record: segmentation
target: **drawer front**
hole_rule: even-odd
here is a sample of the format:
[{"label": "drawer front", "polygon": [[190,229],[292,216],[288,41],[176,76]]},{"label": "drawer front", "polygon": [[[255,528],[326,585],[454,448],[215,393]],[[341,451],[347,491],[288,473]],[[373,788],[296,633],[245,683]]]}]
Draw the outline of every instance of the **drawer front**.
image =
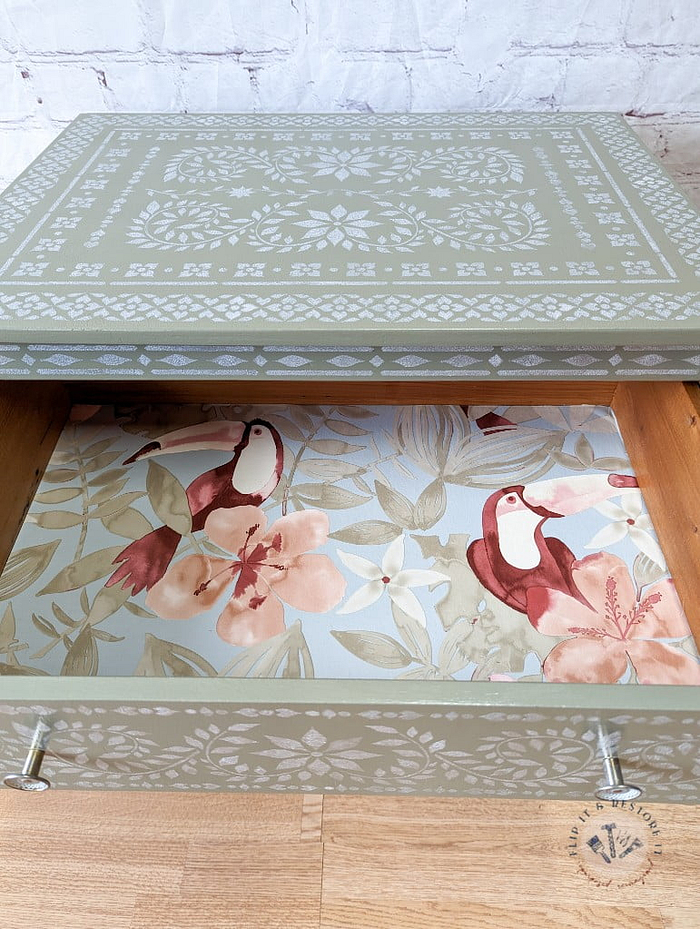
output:
[{"label": "drawer front", "polygon": [[[422,696],[448,697],[423,705],[408,697],[412,688],[377,686],[377,682],[313,681],[303,687],[282,681],[202,682],[213,687],[189,686],[193,700],[186,700],[189,680],[135,682],[112,680],[83,682],[62,680],[65,690],[170,693],[183,699],[119,702],[106,700],[20,701],[0,705],[0,755],[5,774],[20,771],[39,719],[47,726],[42,774],[54,787],[77,789],[131,789],[410,794],[528,798],[591,799],[604,777],[597,730],[602,722],[621,761],[625,780],[643,789],[643,802],[700,803],[700,713],[676,708],[692,700],[689,687],[645,688],[645,698],[619,695],[622,688],[538,685],[474,686],[480,703],[460,704],[455,699],[459,686],[418,687]],[[317,696],[313,703],[284,698],[285,692]],[[239,698],[230,702],[219,697],[235,686]],[[194,699],[205,688],[214,699]],[[545,702],[543,689],[559,691]],[[396,698],[391,702],[376,698],[377,693]],[[364,689],[367,700],[354,702]],[[601,706],[592,705],[591,690]],[[272,700],[260,699],[267,689]]]}]

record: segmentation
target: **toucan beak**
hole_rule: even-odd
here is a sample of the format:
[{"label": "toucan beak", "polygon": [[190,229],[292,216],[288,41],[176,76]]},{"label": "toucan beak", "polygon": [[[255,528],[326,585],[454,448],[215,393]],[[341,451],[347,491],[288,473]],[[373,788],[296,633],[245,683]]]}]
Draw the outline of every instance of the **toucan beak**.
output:
[{"label": "toucan beak", "polygon": [[530,507],[546,509],[553,516],[566,516],[580,512],[606,500],[638,487],[636,478],[630,475],[611,474],[607,475],[581,475],[538,482],[524,486],[522,497]]},{"label": "toucan beak", "polygon": [[247,423],[233,421],[212,421],[178,429],[151,441],[123,462],[129,464],[142,459],[158,455],[205,450],[222,450],[232,452],[242,439]]}]

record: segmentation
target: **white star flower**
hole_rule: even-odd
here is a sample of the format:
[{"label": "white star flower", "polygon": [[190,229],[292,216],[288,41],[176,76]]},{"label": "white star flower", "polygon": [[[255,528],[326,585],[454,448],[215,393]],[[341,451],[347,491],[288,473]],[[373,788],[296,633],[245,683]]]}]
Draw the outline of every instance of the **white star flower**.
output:
[{"label": "white star flower", "polygon": [[449,581],[449,577],[436,571],[415,569],[403,569],[404,553],[404,537],[400,536],[389,545],[379,566],[363,557],[338,550],[338,556],[349,569],[359,576],[369,581],[353,593],[337,612],[343,614],[356,612],[376,602],[385,590],[392,601],[405,613],[426,625],[426,619],[422,606],[410,588],[431,585]]},{"label": "white star flower", "polygon": [[621,496],[619,505],[606,501],[597,505],[595,509],[612,521],[597,533],[584,548],[591,549],[598,549],[612,545],[628,536],[641,552],[662,567],[667,566],[659,544],[650,533],[653,528],[650,518],[643,510],[644,505],[641,492],[628,492]]},{"label": "white star flower", "polygon": [[315,176],[334,175],[339,181],[344,181],[351,175],[362,177],[371,176],[368,169],[378,167],[377,163],[370,160],[370,154],[363,152],[358,148],[350,150],[340,150],[335,148],[329,151],[322,151],[318,153],[319,160],[311,164],[311,167],[316,168]]},{"label": "white star flower", "polygon": [[344,248],[352,248],[353,241],[369,239],[364,229],[380,225],[377,221],[367,220],[368,210],[348,212],[342,205],[338,204],[328,212],[313,210],[307,210],[310,219],[295,222],[295,225],[308,229],[303,236],[303,240],[316,240],[318,249],[329,243],[336,246],[342,243]]}]

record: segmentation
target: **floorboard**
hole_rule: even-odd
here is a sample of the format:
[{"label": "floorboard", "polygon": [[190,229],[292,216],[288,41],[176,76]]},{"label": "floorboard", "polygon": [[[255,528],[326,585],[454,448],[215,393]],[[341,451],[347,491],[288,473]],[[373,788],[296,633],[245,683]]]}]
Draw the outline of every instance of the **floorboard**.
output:
[{"label": "floorboard", "polygon": [[590,803],[420,798],[138,793],[56,792],[33,796],[0,789],[0,929],[30,925],[36,929],[249,929],[531,929],[584,929],[590,925],[616,929],[698,929],[697,876],[700,871],[700,807],[661,805],[647,807],[657,822],[662,851],[647,877],[627,886],[599,886],[581,871],[567,849],[571,827]]}]

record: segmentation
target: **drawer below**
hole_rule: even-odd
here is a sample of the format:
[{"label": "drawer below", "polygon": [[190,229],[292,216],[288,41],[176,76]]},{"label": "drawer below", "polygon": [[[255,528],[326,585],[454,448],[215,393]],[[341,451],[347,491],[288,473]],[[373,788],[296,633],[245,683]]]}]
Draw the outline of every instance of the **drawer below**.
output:
[{"label": "drawer below", "polygon": [[[697,802],[700,699],[693,687],[532,684],[495,679],[490,682],[211,679],[181,661],[181,678],[90,678],[88,668],[64,671],[72,677],[24,677],[7,662],[0,686],[0,738],[5,769],[20,765],[38,721],[50,729],[44,768],[52,783],[65,787],[276,790],[484,795],[524,797],[590,797],[601,777],[600,747],[595,733],[601,724],[615,737],[628,779],[646,790],[646,800]],[[0,559],[7,557],[73,400],[82,403],[153,401],[251,404],[262,402],[322,404],[440,403],[545,406],[565,402],[611,404],[697,641],[700,611],[695,582],[700,558],[700,508],[688,490],[700,484],[697,387],[669,383],[565,385],[477,384],[384,385],[379,396],[367,394],[367,385],[191,384],[115,385],[6,384],[0,394],[0,422],[5,434],[0,459],[8,483],[8,504],[0,530]],[[353,442],[347,433],[338,441]]]}]

